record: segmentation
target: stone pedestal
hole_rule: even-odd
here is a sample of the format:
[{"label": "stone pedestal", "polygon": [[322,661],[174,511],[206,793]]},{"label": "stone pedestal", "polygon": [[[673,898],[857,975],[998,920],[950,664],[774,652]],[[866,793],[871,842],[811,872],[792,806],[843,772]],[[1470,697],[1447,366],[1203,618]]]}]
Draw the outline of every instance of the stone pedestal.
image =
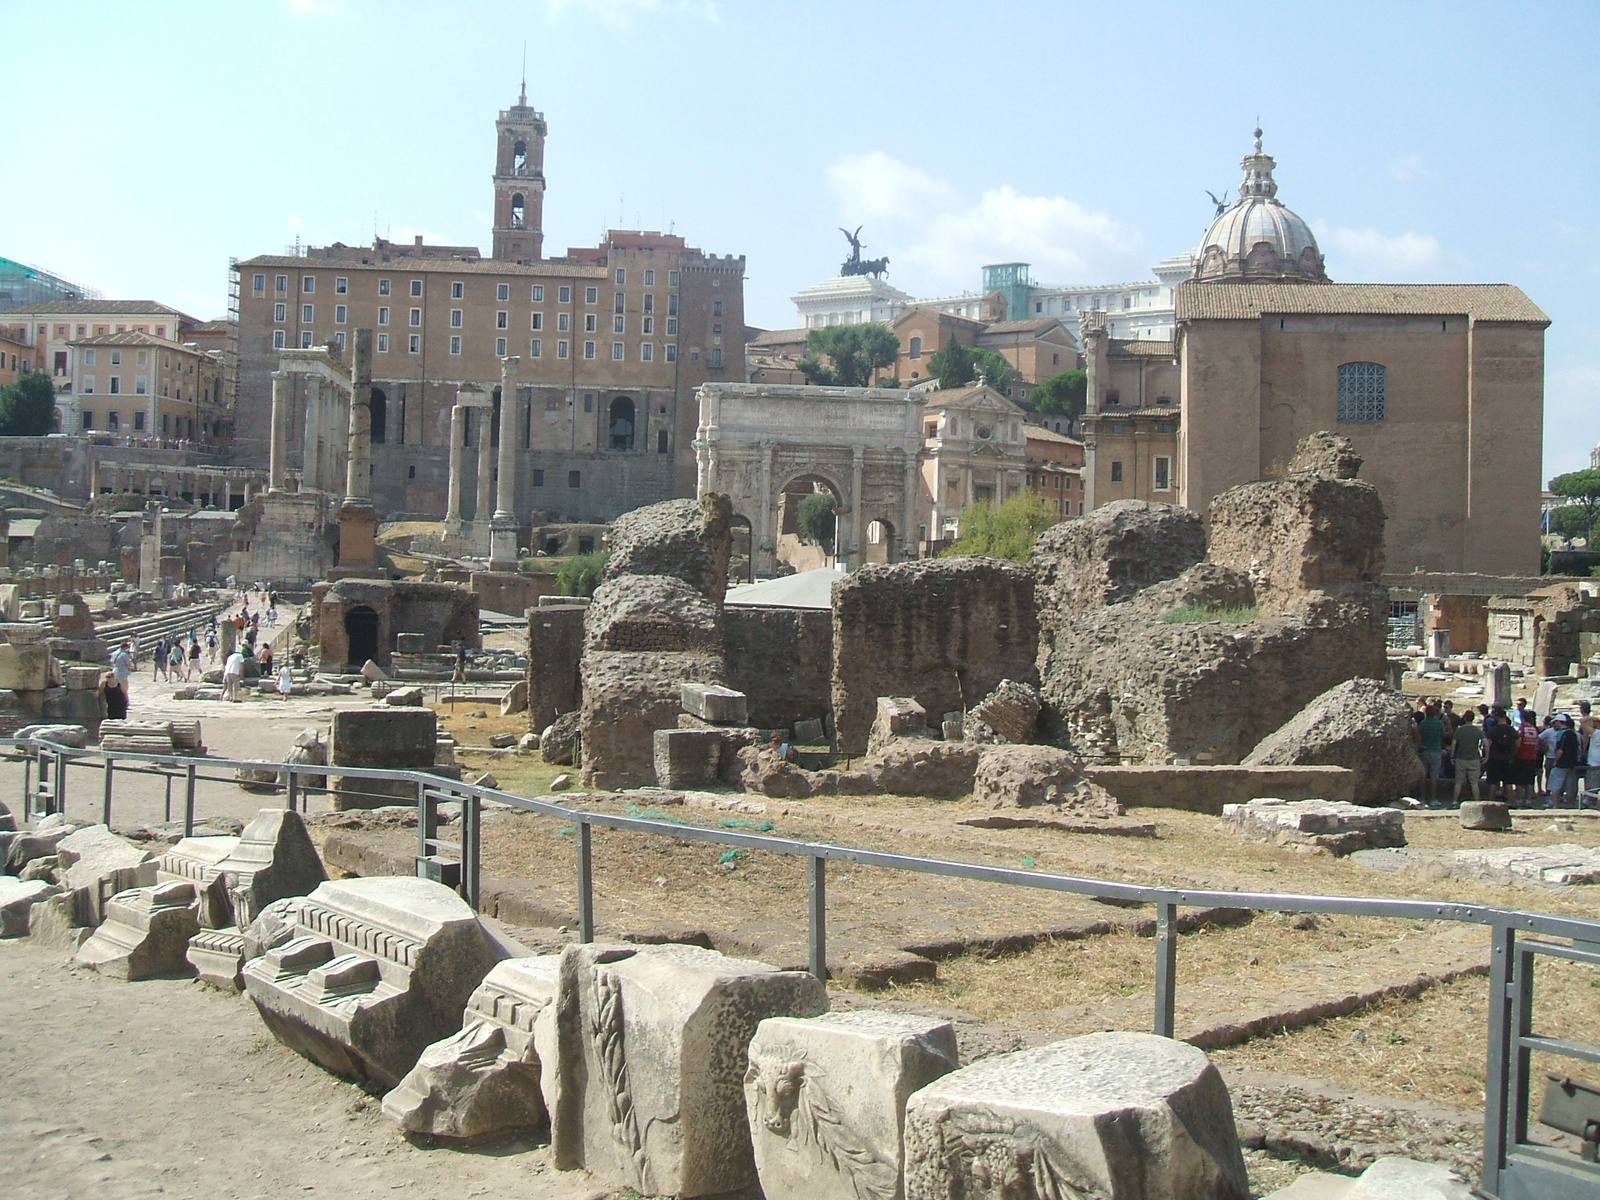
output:
[{"label": "stone pedestal", "polygon": [[909,1095],[958,1067],[955,1032],[949,1022],[885,1012],[830,1013],[811,1019],[770,1018],[762,1022],[749,1048],[749,1066],[744,1083],[746,1106],[761,1186],[766,1196],[802,1196],[812,1200],[858,1200],[862,1197],[895,1197],[899,1192],[905,1107]]},{"label": "stone pedestal", "polygon": [[369,502],[345,500],[338,512],[340,534],[339,561],[337,567],[328,574],[331,579],[351,577],[381,577],[381,573],[376,573],[375,543],[378,517],[375,507]]},{"label": "stone pedestal", "polygon": [[399,1086],[383,1099],[383,1113],[407,1132],[443,1137],[468,1138],[501,1130],[538,1127],[547,1116],[540,1088],[541,1067],[535,1044],[535,1024],[544,1020],[556,996],[560,956],[503,960],[492,969],[470,999],[460,1032],[428,1047]]},{"label": "stone pedestal", "polygon": [[245,987],[268,1027],[280,1041],[336,1073],[353,1079],[395,1085],[416,1063],[425,1046],[457,1030],[468,998],[502,954],[490,944],[474,912],[452,891],[439,884],[411,877],[381,877],[325,882],[308,898],[279,903],[292,936],[245,965]]},{"label": "stone pedestal", "polygon": [[187,881],[172,881],[119,893],[106,906],[105,919],[75,955],[78,962],[100,972],[131,981],[159,976],[189,973],[190,968],[186,956],[190,939],[199,929],[195,906],[196,888]]},{"label": "stone pedestal", "polygon": [[562,955],[552,1055],[541,1052],[546,1102],[551,1106],[552,1150],[558,1168],[581,1166],[603,1180],[652,1196],[699,1197],[739,1190],[757,1182],[743,1089],[748,1047],[760,1021],[771,1016],[815,1016],[827,1009],[826,989],[814,977],[687,946],[610,948],[590,944],[569,947]]},{"label": "stone pedestal", "polygon": [[905,1200],[947,1200],[954,1196],[1105,1197],[1109,1200],[1247,1200],[1250,1190],[1226,1086],[1203,1052],[1186,1044],[1144,1034],[1101,1033],[987,1059],[940,1078],[910,1097],[905,1120]]},{"label": "stone pedestal", "polygon": [[1497,706],[1509,710],[1513,703],[1511,691],[1511,673],[1509,663],[1498,662],[1489,666],[1482,674],[1484,689],[1483,703],[1492,708]]}]

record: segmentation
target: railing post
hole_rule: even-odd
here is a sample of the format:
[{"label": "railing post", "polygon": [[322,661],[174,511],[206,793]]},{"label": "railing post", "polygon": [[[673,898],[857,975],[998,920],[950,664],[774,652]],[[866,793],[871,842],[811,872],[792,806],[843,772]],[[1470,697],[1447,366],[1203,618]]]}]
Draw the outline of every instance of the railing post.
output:
[{"label": "railing post", "polygon": [[593,897],[591,824],[580,819],[578,827],[578,874],[579,926],[580,940],[585,943],[593,942],[595,937]]},{"label": "railing post", "polygon": [[186,764],[186,785],[184,827],[184,836],[192,836],[194,827],[196,791],[196,764],[192,760]]},{"label": "railing post", "polygon": [[480,906],[481,820],[481,797],[475,790],[467,794],[463,807],[463,820],[464,834],[471,834],[463,837],[463,883],[464,899],[476,911]]},{"label": "railing post", "polygon": [[287,780],[285,800],[286,811],[294,812],[298,810],[299,802],[299,776],[292,765],[287,765]]},{"label": "railing post", "polygon": [[[416,784],[416,790],[418,813],[418,859],[428,858],[430,852],[430,841],[436,837],[436,805],[429,797],[427,782],[419,779]],[[466,825],[465,805],[463,805],[463,830]]]},{"label": "railing post", "polygon": [[1507,1135],[1510,1124],[1510,1065],[1512,1018],[1512,990],[1515,948],[1515,932],[1509,925],[1495,924],[1492,929],[1488,1011],[1489,1022],[1486,1073],[1482,1189],[1492,1195],[1499,1195],[1500,1175],[1506,1161]]},{"label": "railing post", "polygon": [[1154,1034],[1168,1038],[1174,1037],[1175,1013],[1175,986],[1177,943],[1177,905],[1160,901],[1157,906]]},{"label": "railing post", "polygon": [[170,822],[172,818],[171,814],[172,808],[172,787],[173,777],[170,771],[163,771],[165,790],[165,821]]},{"label": "railing post", "polygon": [[31,823],[33,808],[32,784],[34,757],[31,753],[23,756],[24,770],[24,782],[22,798],[22,810],[25,823]]},{"label": "railing post", "polygon": [[111,823],[114,779],[114,759],[108,757],[104,760],[103,801],[102,823],[109,827]]},{"label": "railing post", "polygon": [[65,750],[55,752],[54,811],[64,815],[66,792],[66,778],[67,756]]},{"label": "railing post", "polygon": [[825,983],[827,978],[826,949],[826,858],[820,855],[812,855],[810,859],[809,880],[809,969],[815,978]]}]

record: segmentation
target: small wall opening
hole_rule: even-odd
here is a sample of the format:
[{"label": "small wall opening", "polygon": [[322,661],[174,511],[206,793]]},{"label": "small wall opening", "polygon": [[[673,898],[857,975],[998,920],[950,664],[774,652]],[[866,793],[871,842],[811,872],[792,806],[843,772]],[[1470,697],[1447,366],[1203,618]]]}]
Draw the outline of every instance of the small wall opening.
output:
[{"label": "small wall opening", "polygon": [[634,447],[635,416],[636,412],[633,401],[625,397],[617,397],[611,403],[608,416],[609,448],[614,451],[631,451]]},{"label": "small wall opening", "polygon": [[344,622],[347,644],[347,665],[350,670],[358,669],[369,660],[376,660],[378,653],[379,618],[375,610],[365,605],[352,608],[345,613]]},{"label": "small wall opening", "polygon": [[370,442],[375,445],[386,443],[387,421],[387,396],[381,388],[373,387],[371,393],[370,411],[371,415],[370,430]]}]

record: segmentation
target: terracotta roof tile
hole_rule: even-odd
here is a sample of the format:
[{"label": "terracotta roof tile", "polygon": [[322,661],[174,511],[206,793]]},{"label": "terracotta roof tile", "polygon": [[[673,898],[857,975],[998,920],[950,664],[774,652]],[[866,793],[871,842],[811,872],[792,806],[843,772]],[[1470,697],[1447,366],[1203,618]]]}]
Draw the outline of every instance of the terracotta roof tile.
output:
[{"label": "terracotta roof tile", "polygon": [[1467,315],[1473,320],[1549,324],[1551,319],[1518,288],[1507,284],[1351,284],[1205,283],[1189,281],[1177,285],[1175,299],[1177,321],[1208,320],[1250,320],[1269,314]]},{"label": "terracotta roof tile", "polygon": [[1108,355],[1118,357],[1145,357],[1172,358],[1176,356],[1176,343],[1169,340],[1143,339],[1111,339],[1108,349]]}]

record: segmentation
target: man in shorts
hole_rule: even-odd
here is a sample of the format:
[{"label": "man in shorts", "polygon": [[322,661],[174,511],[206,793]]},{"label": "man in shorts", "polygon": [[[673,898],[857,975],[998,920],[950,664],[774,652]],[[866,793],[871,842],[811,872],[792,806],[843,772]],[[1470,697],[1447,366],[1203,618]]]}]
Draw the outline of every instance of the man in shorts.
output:
[{"label": "man in shorts", "polygon": [[1469,709],[1462,714],[1461,723],[1456,729],[1452,738],[1455,764],[1455,785],[1453,798],[1458,805],[1461,800],[1464,786],[1468,790],[1470,798],[1475,801],[1480,799],[1479,785],[1482,773],[1482,747],[1484,739],[1483,731],[1475,722],[1473,712]]},{"label": "man in shorts", "polygon": [[1430,704],[1426,708],[1422,719],[1414,727],[1418,752],[1423,763],[1425,776],[1423,800],[1431,807],[1436,803],[1437,784],[1440,777],[1443,750],[1444,724],[1435,705]]}]

